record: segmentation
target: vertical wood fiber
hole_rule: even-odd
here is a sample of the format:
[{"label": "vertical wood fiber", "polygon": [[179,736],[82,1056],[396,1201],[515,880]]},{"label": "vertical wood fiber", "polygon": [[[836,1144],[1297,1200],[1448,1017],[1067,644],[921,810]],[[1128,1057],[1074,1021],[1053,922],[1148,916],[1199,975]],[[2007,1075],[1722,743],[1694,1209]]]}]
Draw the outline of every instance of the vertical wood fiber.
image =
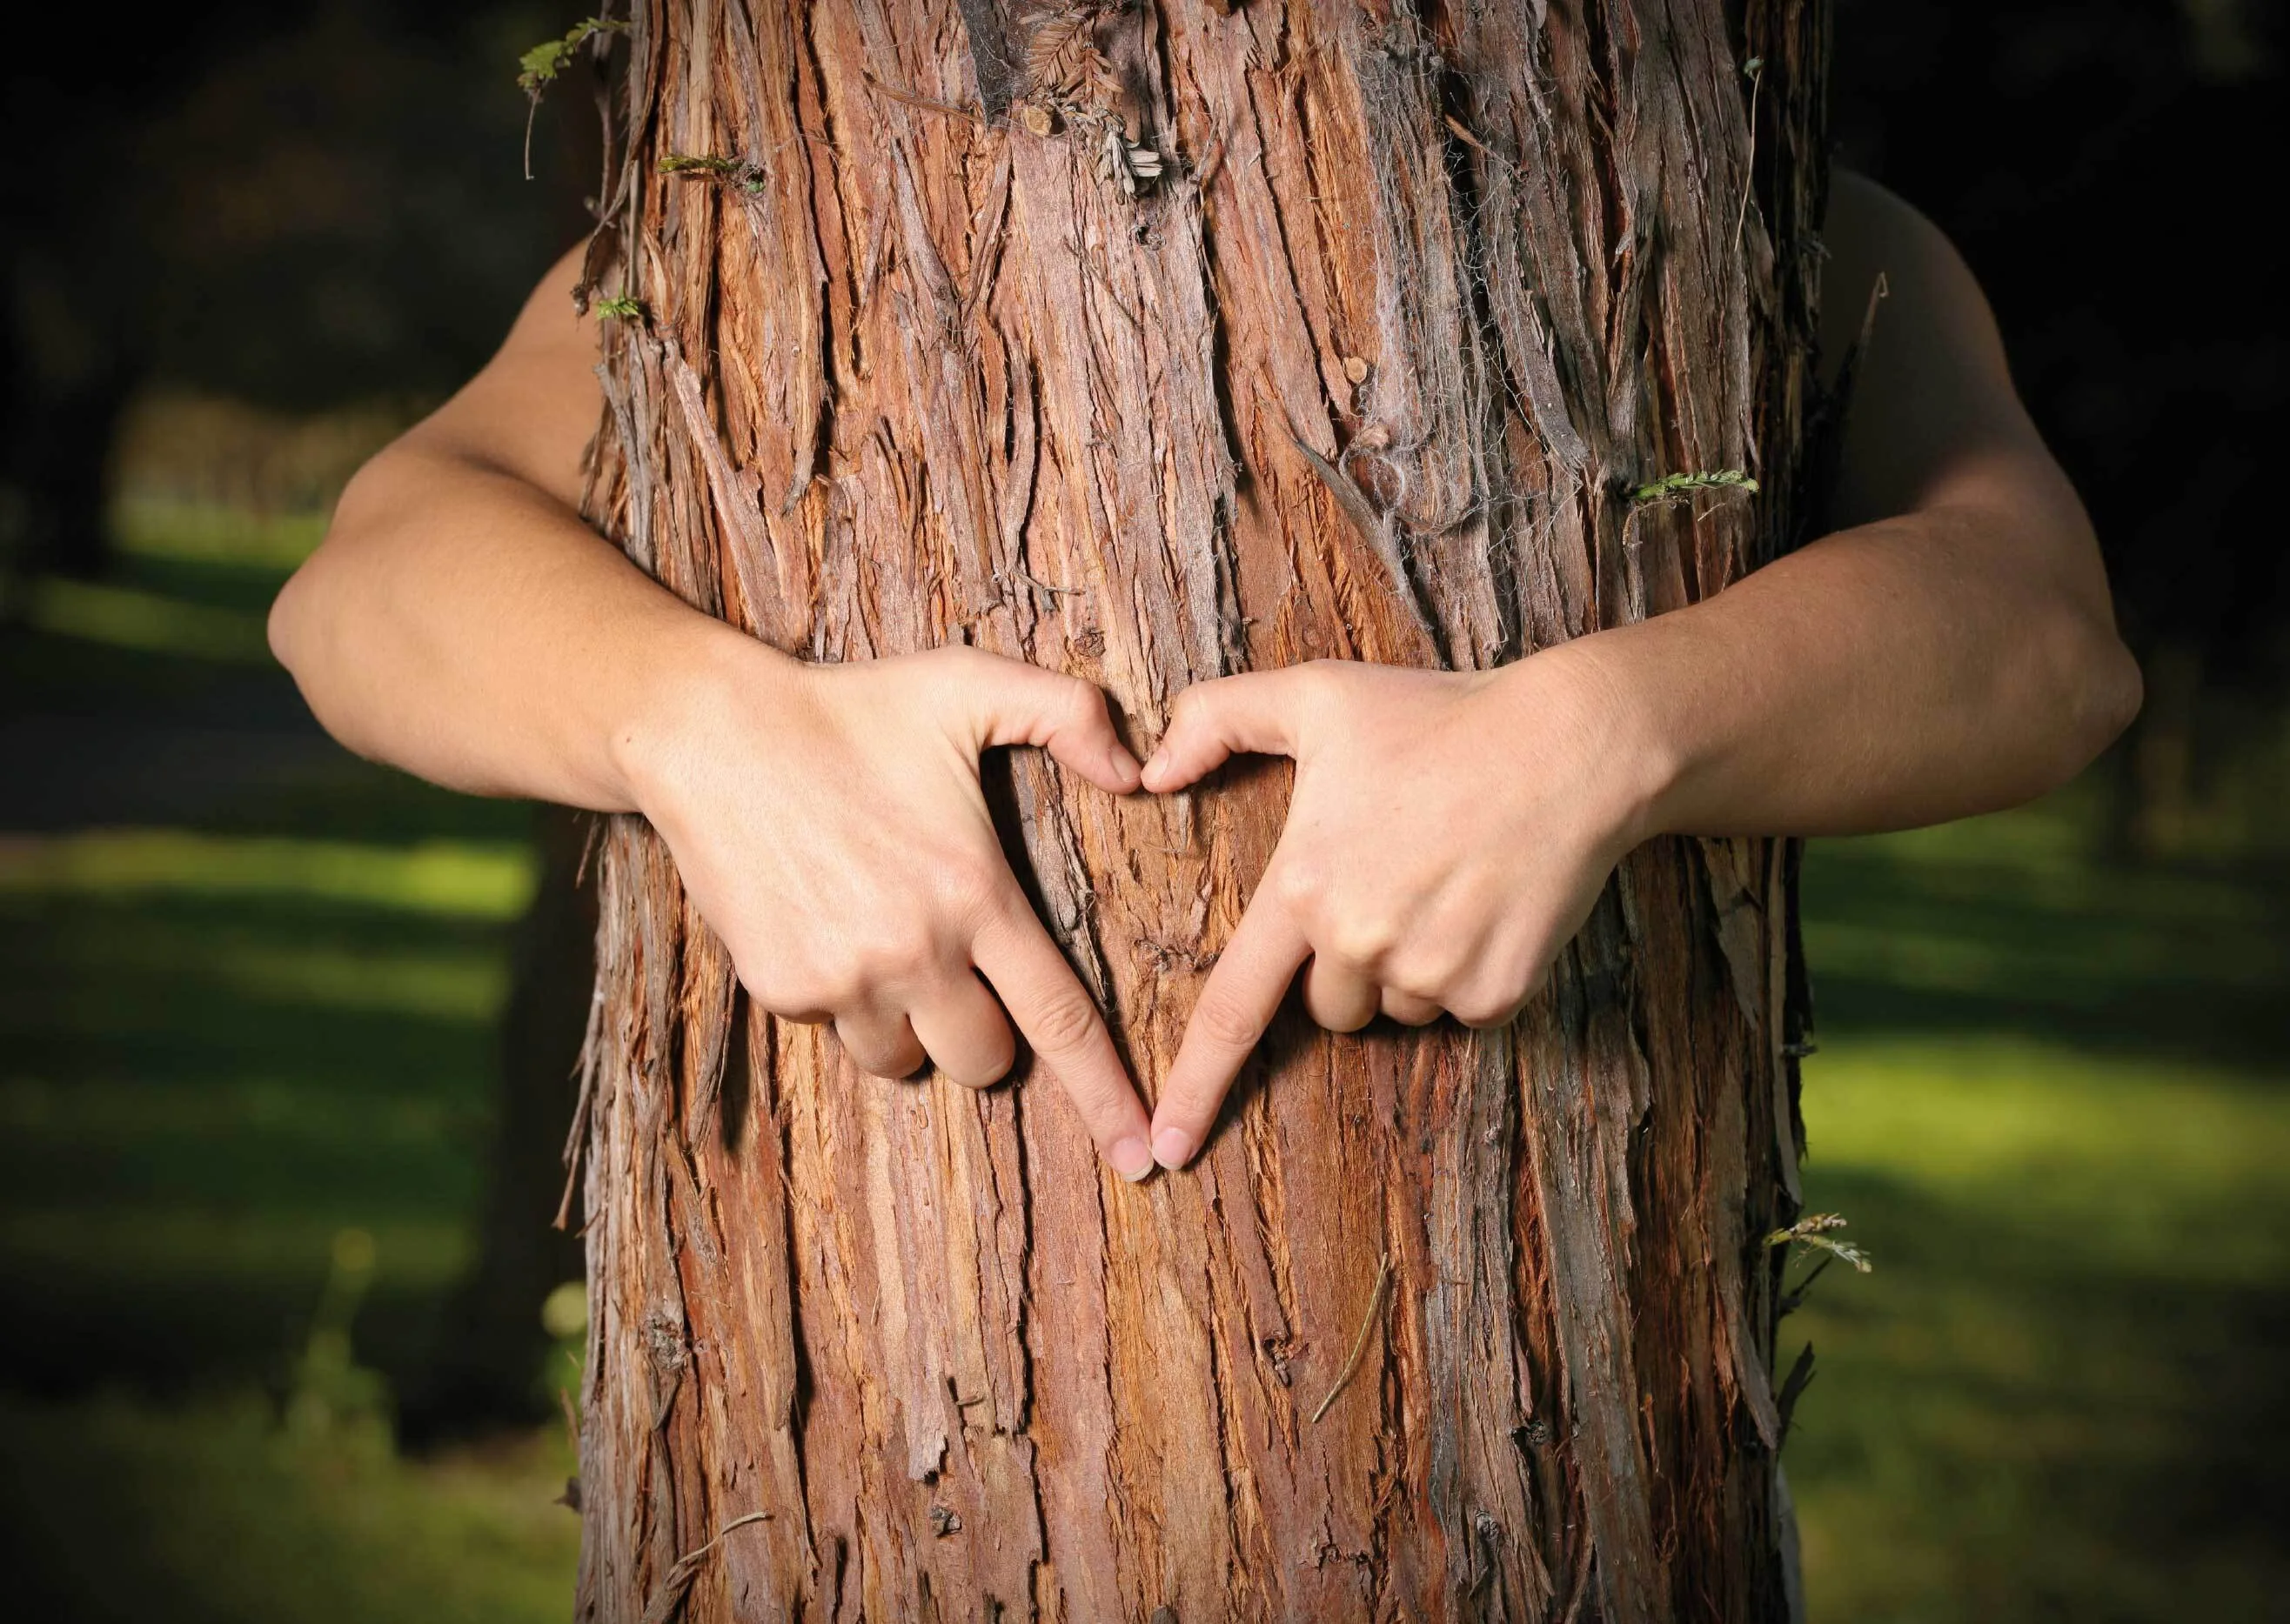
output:
[{"label": "vertical wood fiber", "polygon": [[[964,641],[1103,684],[1141,744],[1190,682],[1321,657],[1482,668],[1709,595],[1798,539],[1820,204],[1825,7],[1810,0],[637,0],[605,290],[641,300],[643,317],[608,323],[591,516],[673,591],[795,653],[843,661]],[[1794,1214],[1789,853],[1774,842],[1657,842],[1629,857],[1541,996],[1509,1030],[1325,1033],[1284,1014],[1194,1172],[1126,1187],[1103,1169],[1048,1077],[984,1092],[855,1076],[829,1036],[751,1011],[650,829],[621,817],[604,839],[600,996],[582,1116],[592,1333],[584,1402],[581,1617],[605,1620],[911,1618],[1766,1620],[1782,1612],[1773,1505],[1774,1266],[1758,1237]],[[1245,763],[1185,796],[1113,800],[1027,753],[1002,768],[1020,869],[1149,1089],[1280,830],[1286,768]],[[1761,496],[1632,509],[1627,487],[1669,473],[1733,467],[1765,482]],[[733,159],[731,176],[662,176],[669,154]],[[1322,1421],[1310,1420],[1366,1322],[1363,1360]]]}]

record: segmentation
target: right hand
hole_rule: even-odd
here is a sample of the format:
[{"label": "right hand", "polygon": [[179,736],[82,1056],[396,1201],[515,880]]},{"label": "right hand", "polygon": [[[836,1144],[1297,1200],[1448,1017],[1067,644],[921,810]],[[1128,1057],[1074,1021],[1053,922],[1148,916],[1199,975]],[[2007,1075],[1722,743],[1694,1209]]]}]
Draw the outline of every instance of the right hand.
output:
[{"label": "right hand", "polygon": [[676,683],[661,722],[629,740],[626,769],[637,802],[666,841],[696,906],[724,942],[751,998],[777,1017],[832,1025],[857,1068],[885,1077],[907,1077],[930,1060],[953,1082],[981,1088],[1003,1077],[1015,1058],[1012,1020],[1071,1098],[1101,1155],[1131,1180],[1152,1170],[1147,1118],[1096,1005],[1045,930],[1005,860],[980,783],[979,754],[992,746],[1039,745],[1064,767],[1115,795],[1139,788],[1140,764],[1116,736],[1101,692],[1084,681],[963,646],[845,664],[808,664],[720,631],[707,641],[695,681]]}]

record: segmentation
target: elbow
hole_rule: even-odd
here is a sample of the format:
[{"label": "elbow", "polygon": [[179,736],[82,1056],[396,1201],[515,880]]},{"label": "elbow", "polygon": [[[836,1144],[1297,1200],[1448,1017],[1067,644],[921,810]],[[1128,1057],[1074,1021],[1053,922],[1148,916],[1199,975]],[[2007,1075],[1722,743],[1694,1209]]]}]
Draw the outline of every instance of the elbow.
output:
[{"label": "elbow", "polygon": [[389,453],[386,451],[354,474],[340,495],[325,534],[317,548],[287,579],[273,601],[267,620],[268,642],[273,657],[292,676],[308,698],[336,643],[341,612],[339,598],[358,572],[354,566],[346,574],[343,567],[358,550],[358,532],[371,527],[366,513],[372,505],[373,470]]},{"label": "elbow", "polygon": [[307,561],[286,580],[271,604],[267,620],[267,636],[271,654],[299,683],[303,679],[302,652],[308,644],[310,612],[309,564]]},{"label": "elbow", "polygon": [[267,637],[273,658],[290,674],[307,700],[314,700],[313,688],[323,684],[335,637],[337,574],[324,541],[285,581],[272,602],[267,619]]},{"label": "elbow", "polygon": [[2127,731],[2142,708],[2144,695],[2143,676],[2136,660],[2110,627],[2105,634],[2104,674],[2099,680],[2100,728],[2099,748],[2104,749]]},{"label": "elbow", "polygon": [[2059,752],[2049,788],[2063,784],[2083,771],[2129,728],[2143,703],[2143,680],[2138,664],[2117,632],[2110,617],[2078,616],[2059,638],[2053,664],[2059,716],[2055,735]]}]

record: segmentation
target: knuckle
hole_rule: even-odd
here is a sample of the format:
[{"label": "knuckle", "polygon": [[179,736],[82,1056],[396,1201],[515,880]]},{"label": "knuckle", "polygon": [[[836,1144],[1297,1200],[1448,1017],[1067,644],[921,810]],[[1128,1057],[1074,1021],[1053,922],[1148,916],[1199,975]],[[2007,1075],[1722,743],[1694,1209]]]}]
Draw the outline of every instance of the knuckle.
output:
[{"label": "knuckle", "polygon": [[1093,725],[1103,713],[1103,694],[1098,687],[1079,677],[1060,675],[1054,676],[1058,706],[1061,708],[1062,719],[1071,724]]},{"label": "knuckle", "polygon": [[1036,1048],[1051,1052],[1071,1052],[1093,1040],[1101,1024],[1097,1010],[1084,993],[1075,988],[1053,992],[1037,1002],[1030,1013],[1030,1030]]},{"label": "knuckle", "polygon": [[1325,858],[1315,852],[1304,852],[1292,856],[1284,854],[1269,884],[1273,896],[1293,920],[1334,923],[1329,895],[1333,878]]},{"label": "knuckle", "polygon": [[1516,1002],[1480,991],[1457,996],[1448,1004],[1449,1012],[1464,1025],[1474,1028],[1491,1028],[1507,1024],[1515,1011]]},{"label": "knuckle", "polygon": [[1439,978],[1426,972],[1422,967],[1401,961],[1387,964],[1380,979],[1382,985],[1392,994],[1411,1004],[1429,1003],[1444,1005],[1447,987]]},{"label": "knuckle", "polygon": [[1109,1118],[1122,1110],[1127,1102],[1125,1087],[1117,1076],[1097,1068],[1061,1069],[1057,1077],[1069,1100],[1086,1121]]},{"label": "knuckle", "polygon": [[833,1007],[845,1008],[877,1003],[885,993],[913,982],[925,965],[928,956],[919,948],[912,932],[885,928],[859,940],[826,968],[823,979],[834,997]]},{"label": "knuckle", "polygon": [[1333,957],[1364,969],[1372,969],[1386,963],[1397,945],[1397,932],[1392,923],[1384,916],[1355,908],[1339,910],[1327,918],[1325,934]]},{"label": "knuckle", "polygon": [[1253,1047],[1261,1036],[1263,1028],[1252,1012],[1229,999],[1220,997],[1205,997],[1193,1012],[1192,1023],[1203,1035],[1220,1047],[1242,1049]]},{"label": "knuckle", "polygon": [[974,706],[979,686],[987,675],[988,656],[967,645],[949,644],[917,655],[918,669],[928,674],[933,691],[950,706],[959,709]]},{"label": "knuckle", "polygon": [[735,977],[755,1004],[772,1015],[790,1018],[833,1008],[827,988],[819,977],[766,958],[751,956],[735,956],[733,964]]},{"label": "knuckle", "polygon": [[959,924],[973,927],[1000,911],[1006,899],[1007,870],[998,857],[991,860],[981,856],[966,855],[938,864],[933,875],[937,900]]}]

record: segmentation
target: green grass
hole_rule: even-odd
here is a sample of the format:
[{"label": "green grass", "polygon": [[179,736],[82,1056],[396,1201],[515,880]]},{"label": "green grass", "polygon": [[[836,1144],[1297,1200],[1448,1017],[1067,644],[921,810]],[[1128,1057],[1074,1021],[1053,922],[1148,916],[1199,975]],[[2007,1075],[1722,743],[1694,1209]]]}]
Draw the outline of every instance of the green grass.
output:
[{"label": "green grass", "polygon": [[1841,1044],[1809,1083],[1810,1202],[1844,1212],[1878,1264],[1867,1277],[1830,1270],[1783,1332],[1787,1356],[1809,1339],[1817,1367],[1785,1456],[1803,1511],[1809,1585],[1820,1619],[2262,1619],[2289,1572],[2274,1547],[2286,1509],[2278,1454],[2290,1427],[2277,1377],[2290,1324],[2290,1199],[2279,1171],[2290,1158],[2290,1097],[2240,1074],[2100,1060],[2043,1043],[1979,1037]]},{"label": "green grass", "polygon": [[[251,797],[219,799],[189,827],[0,836],[0,1531],[10,1617],[74,1620],[561,1620],[568,1608],[577,1520],[555,1500],[571,1467],[560,1429],[431,1459],[405,1458],[391,1446],[389,1396],[418,1382],[442,1294],[464,1265],[488,1124],[495,1019],[506,988],[505,930],[530,893],[533,870],[523,809],[451,796],[346,757]],[[282,676],[251,661],[278,566],[147,547],[102,588],[33,593],[28,627],[0,637],[0,715],[202,727],[292,713]],[[312,1331],[345,1233],[371,1236],[375,1264],[336,1370],[312,1357]]]},{"label": "green grass", "polygon": [[[188,824],[0,838],[0,1500],[11,1599],[42,1620],[510,1620],[564,1616],[575,1519],[556,1504],[568,1452],[555,1428],[476,1452],[411,1459],[390,1444],[388,1395],[419,1380],[441,1293],[464,1262],[487,1120],[492,1022],[505,988],[504,931],[532,883],[521,812],[440,794],[349,760],[249,800],[220,801]],[[2290,1340],[2290,1086],[2282,1046],[2290,964],[2290,896],[2277,872],[2120,869],[2104,861],[2087,793],[2027,812],[1917,836],[1822,845],[1808,862],[1808,917],[1824,1048],[1806,1067],[1809,1204],[1845,1213],[1875,1273],[1830,1269],[1783,1330],[1784,1357],[1809,1338],[1818,1363],[1785,1454],[1801,1509],[1815,1619],[1829,1621],[2287,1618],[2285,1358]],[[0,714],[207,720],[283,703],[276,677],[152,628],[152,604],[193,604],[197,635],[254,626],[277,570],[211,559],[198,545],[142,547],[121,582],[134,612],[0,637]],[[338,1292],[346,1236],[372,1239],[354,1313]]]},{"label": "green grass", "polygon": [[228,1624],[290,1620],[337,1624],[506,1624],[568,1616],[574,1518],[548,1497],[570,1468],[570,1447],[546,1436],[407,1463],[372,1428],[301,1439],[281,1428],[275,1406],[258,1394],[244,1393],[173,1404],[113,1395],[62,1404],[0,1397],[8,1470],[0,1479],[0,1510],[22,1548],[10,1572],[11,1616],[28,1620],[167,1620],[167,1624]]},{"label": "green grass", "polygon": [[2290,1410],[2279,1379],[2290,1342],[2290,1079],[2282,1048],[2290,915],[2278,876],[2117,871],[2098,860],[2091,809],[2072,792],[2045,806],[1942,830],[1821,847],[1808,862],[1808,942],[1822,1011],[1823,1050],[1806,1068],[1809,1204],[1843,1212],[1878,1264],[1866,1277],[1831,1268],[1783,1328],[1783,1358],[1812,1341],[1817,1370],[1784,1455],[1801,1511],[1813,1615],[1822,1620],[2255,1620],[2290,1617],[2290,1564],[2278,1548],[2290,1516]]}]

